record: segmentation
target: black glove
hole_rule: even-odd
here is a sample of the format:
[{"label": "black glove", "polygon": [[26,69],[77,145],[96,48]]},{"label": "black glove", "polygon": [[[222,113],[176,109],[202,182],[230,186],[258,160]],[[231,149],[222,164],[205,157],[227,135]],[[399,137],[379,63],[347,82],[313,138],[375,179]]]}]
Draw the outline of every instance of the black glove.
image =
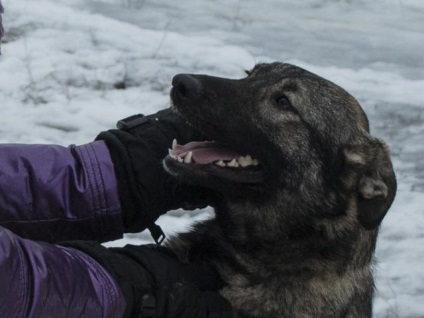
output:
[{"label": "black glove", "polygon": [[173,139],[177,139],[180,144],[186,143],[195,140],[202,140],[201,135],[188,126],[178,115],[167,109],[148,116],[136,115],[119,122],[117,129],[100,133],[96,139],[105,141],[110,151],[118,182],[118,189],[123,212],[123,223],[125,232],[139,232],[152,225],[159,216],[170,210],[182,207],[194,209],[207,206],[207,190],[180,184],[168,174],[164,170],[162,162],[172,144]]},{"label": "black glove", "polygon": [[192,263],[181,263],[172,251],[166,248],[151,244],[153,245],[134,246],[128,245],[119,252],[134,259],[150,273],[155,283],[155,293],[146,299],[146,307],[151,306],[152,317],[163,318],[175,318],[179,317],[190,318],[231,318],[235,317],[231,304],[216,292],[222,287],[222,282],[218,273],[215,268],[211,265]]},{"label": "black glove", "polygon": [[216,292],[208,291],[201,291],[195,286],[189,283],[172,283],[174,284],[159,289],[156,293],[158,301],[156,306],[157,308],[157,317],[176,318],[176,317],[193,318],[236,318],[237,316],[230,303],[224,298]]},{"label": "black glove", "polygon": [[125,317],[162,318],[231,318],[236,317],[229,302],[216,292],[222,285],[218,272],[210,265],[181,263],[170,250],[156,245],[146,245],[138,246],[128,245],[122,248],[106,248],[94,242],[75,241],[62,243],[62,245],[74,247],[86,253],[99,262],[114,278],[123,292],[126,302]]}]

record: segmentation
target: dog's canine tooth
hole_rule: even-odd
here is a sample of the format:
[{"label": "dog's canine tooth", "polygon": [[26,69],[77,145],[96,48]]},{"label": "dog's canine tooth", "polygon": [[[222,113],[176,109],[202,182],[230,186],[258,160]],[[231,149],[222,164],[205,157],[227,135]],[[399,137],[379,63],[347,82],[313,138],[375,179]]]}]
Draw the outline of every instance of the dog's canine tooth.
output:
[{"label": "dog's canine tooth", "polygon": [[192,163],[192,158],[193,154],[190,150],[190,152],[188,152],[184,159],[184,163],[188,163],[186,164]]},{"label": "dog's canine tooth", "polygon": [[224,161],[220,160],[218,161],[216,161],[215,164],[221,167],[225,167],[226,165],[226,163]]},{"label": "dog's canine tooth", "polygon": [[173,139],[172,145],[172,149],[175,149],[178,144],[177,139]]},{"label": "dog's canine tooth", "polygon": [[228,167],[239,167],[239,164],[235,158],[233,159],[228,163],[227,164]]},{"label": "dog's canine tooth", "polygon": [[185,160],[184,159],[178,156],[177,157],[177,161],[181,163]]}]

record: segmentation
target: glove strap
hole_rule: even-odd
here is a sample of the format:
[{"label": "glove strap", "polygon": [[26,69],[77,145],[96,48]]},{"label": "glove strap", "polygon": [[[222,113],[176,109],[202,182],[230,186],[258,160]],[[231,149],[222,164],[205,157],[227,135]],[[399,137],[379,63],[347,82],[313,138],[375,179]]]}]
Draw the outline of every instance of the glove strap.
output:
[{"label": "glove strap", "polygon": [[153,318],[157,317],[156,312],[156,301],[155,297],[149,294],[150,295],[144,295],[142,299],[142,304],[141,313],[140,317],[147,318]]},{"label": "glove strap", "polygon": [[144,124],[148,122],[148,118],[145,115],[141,114],[136,114],[131,116],[130,116],[120,120],[117,122],[116,127],[119,129],[128,131],[140,125]]},{"label": "glove strap", "polygon": [[151,235],[156,243],[156,244],[161,245],[161,244],[166,238],[166,237],[161,227],[154,223],[152,223],[148,228],[151,234]]}]

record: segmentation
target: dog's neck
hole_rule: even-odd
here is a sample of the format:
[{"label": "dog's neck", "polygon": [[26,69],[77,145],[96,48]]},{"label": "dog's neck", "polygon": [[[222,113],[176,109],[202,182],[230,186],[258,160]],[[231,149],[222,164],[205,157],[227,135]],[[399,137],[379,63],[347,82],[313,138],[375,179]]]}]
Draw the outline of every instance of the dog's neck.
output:
[{"label": "dog's neck", "polygon": [[[320,268],[316,265],[321,263],[324,268],[329,266],[338,271],[346,270],[345,264],[358,268],[368,266],[371,261],[370,257],[375,247],[376,231],[366,231],[362,228],[354,227],[349,231],[344,228],[339,234],[335,233],[337,226],[328,220],[317,226],[317,222],[306,217],[302,220],[297,216],[294,222],[290,222],[290,217],[284,224],[278,223],[278,214],[283,213],[294,216],[298,211],[285,205],[275,204],[271,206],[259,205],[244,201],[245,202],[227,202],[215,208],[217,221],[227,244],[228,243],[238,252],[251,258],[261,261],[261,255],[267,254],[280,258],[282,265],[292,269],[303,265],[307,267],[310,262],[314,262],[314,268]],[[365,254],[360,256],[357,251],[367,250]],[[303,224],[299,227],[299,219]],[[375,243],[369,244],[370,241]]]}]

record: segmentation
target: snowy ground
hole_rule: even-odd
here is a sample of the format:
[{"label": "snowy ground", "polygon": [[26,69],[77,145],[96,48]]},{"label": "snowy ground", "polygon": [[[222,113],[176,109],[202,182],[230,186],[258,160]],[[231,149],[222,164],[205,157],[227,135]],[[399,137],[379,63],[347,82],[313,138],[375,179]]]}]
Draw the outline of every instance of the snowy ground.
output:
[{"label": "snowy ground", "polygon": [[[171,76],[180,72],[209,74],[237,78],[259,61],[279,60],[295,63],[332,80],[348,90],[362,103],[370,118],[373,134],[385,139],[391,147],[399,184],[397,199],[383,222],[377,253],[377,294],[375,305],[375,317],[424,317],[424,104],[424,2],[420,0],[261,0],[168,1],[162,0],[2,0],[6,10],[5,25],[7,34],[0,59],[0,142],[79,144],[91,141],[101,130],[113,127],[117,119],[139,112],[149,113],[168,106]],[[191,222],[211,216],[210,209],[188,214],[179,210],[162,217],[160,222],[167,233],[185,229]],[[147,234],[131,235],[114,244],[144,242],[149,239]],[[118,89],[124,82],[127,89]]]}]

